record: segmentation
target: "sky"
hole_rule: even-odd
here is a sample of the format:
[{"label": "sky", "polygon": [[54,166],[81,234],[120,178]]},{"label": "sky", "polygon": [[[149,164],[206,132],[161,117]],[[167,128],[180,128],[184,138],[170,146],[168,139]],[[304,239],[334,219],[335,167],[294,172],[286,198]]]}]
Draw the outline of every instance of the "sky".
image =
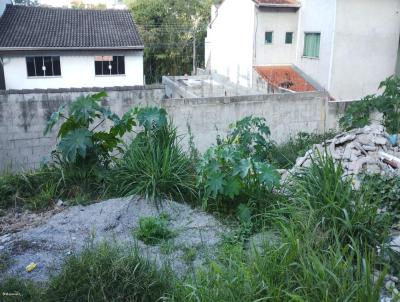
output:
[{"label": "sky", "polygon": [[[83,0],[82,2],[86,4],[106,4],[107,8],[111,8],[115,7],[116,8],[121,8],[121,5],[123,1],[119,0]],[[69,6],[72,1],[73,0],[39,0],[40,4],[43,5],[54,6],[56,7]]]}]

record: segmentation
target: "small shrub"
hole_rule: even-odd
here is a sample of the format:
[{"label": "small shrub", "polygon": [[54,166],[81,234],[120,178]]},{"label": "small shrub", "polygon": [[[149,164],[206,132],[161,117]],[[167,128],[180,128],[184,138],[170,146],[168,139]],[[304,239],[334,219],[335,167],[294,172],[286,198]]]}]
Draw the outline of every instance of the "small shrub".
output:
[{"label": "small shrub", "polygon": [[[222,211],[234,211],[240,203],[265,202],[266,197],[272,194],[275,187],[279,185],[279,173],[263,159],[269,147],[269,144],[266,136],[270,132],[263,119],[248,117],[233,125],[231,131],[225,139],[218,138],[218,144],[208,149],[205,153],[199,165],[198,170],[199,177],[198,180],[200,187],[204,190],[203,205],[204,208]],[[253,128],[257,130],[248,130]]]},{"label": "small shrub", "polygon": [[129,251],[103,243],[98,246],[86,248],[80,255],[70,257],[62,269],[60,274],[50,280],[46,295],[47,301],[140,301],[159,301],[169,287],[169,280],[163,277],[163,274],[157,272],[153,265],[145,261],[134,251]]},{"label": "small shrub", "polygon": [[140,218],[138,227],[135,231],[137,238],[142,241],[146,244],[154,245],[160,243],[161,241],[173,238],[175,236],[174,232],[169,229],[169,221],[168,217],[164,215],[161,215],[157,217],[144,217]]},{"label": "small shrub", "polygon": [[166,119],[166,113],[164,109],[145,108],[138,114],[140,125],[144,126],[144,131],[138,134],[126,151],[124,157],[117,162],[111,174],[110,181],[110,191],[118,195],[126,196],[136,194],[144,196],[149,199],[158,203],[163,199],[173,199],[179,201],[190,201],[196,196],[195,185],[195,172],[191,161],[180,145],[181,139],[177,134],[177,130]]},{"label": "small shrub", "polygon": [[372,112],[377,111],[383,114],[383,124],[390,134],[398,134],[400,131],[400,77],[396,76],[392,76],[381,82],[378,89],[383,89],[383,93],[380,95],[371,95],[367,96],[359,102],[355,102],[349,105],[345,113],[339,122],[342,128],[347,129],[364,127],[370,123],[370,116]]},{"label": "small shrub", "polygon": [[[65,106],[60,107],[58,111],[54,112],[49,120],[44,133],[48,134],[60,120],[64,120],[58,132],[57,136],[59,139],[56,150],[53,154],[63,163],[74,164],[78,167],[83,164],[87,166],[88,162],[92,165],[108,166],[112,159],[111,154],[116,150],[121,151],[122,138],[124,134],[131,131],[136,124],[134,117],[136,112],[132,109],[125,113],[122,118],[113,113],[107,108],[103,107],[100,103],[107,95],[104,91],[96,94],[79,97],[69,105],[69,114],[65,115]],[[101,131],[96,129],[107,121],[112,125],[109,131]]]}]

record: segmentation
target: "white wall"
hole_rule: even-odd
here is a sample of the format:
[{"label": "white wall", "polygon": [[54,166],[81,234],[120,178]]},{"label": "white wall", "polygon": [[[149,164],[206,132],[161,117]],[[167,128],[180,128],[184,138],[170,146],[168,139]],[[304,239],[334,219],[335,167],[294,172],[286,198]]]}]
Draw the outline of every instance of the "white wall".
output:
[{"label": "white wall", "polygon": [[400,75],[400,40],[399,43],[397,57],[396,73],[399,77]]},{"label": "white wall", "polygon": [[[290,9],[264,9],[256,9],[255,26],[256,37],[254,59],[254,65],[286,64],[291,64],[295,63],[296,53],[298,18],[299,15],[298,10]],[[272,44],[265,44],[265,32],[273,30],[273,40]],[[293,44],[285,44],[285,40],[286,32],[293,32]]]},{"label": "white wall", "polygon": [[254,3],[250,0],[225,0],[219,8],[215,19],[212,25],[208,30],[206,41],[206,50],[205,61],[208,68],[224,76],[226,76],[233,82],[247,87],[251,87],[254,32]]},{"label": "white wall", "polygon": [[[305,73],[320,84],[324,89],[329,90],[330,76],[330,72],[332,60],[332,52],[334,40],[335,17],[336,5],[336,0],[302,0],[301,3],[298,32],[297,59],[296,59],[298,67]],[[304,38],[305,32],[321,32],[320,58],[303,58],[304,44]],[[348,2],[353,0],[344,0]]]},{"label": "white wall", "polygon": [[331,94],[336,98],[340,100],[346,100],[359,99],[368,94],[376,93],[380,82],[395,73],[399,45],[400,25],[400,0],[337,0],[336,34],[334,50],[332,75]]},{"label": "white wall", "polygon": [[[5,78],[6,82],[6,89],[38,89],[61,88],[103,87],[143,85],[143,52],[133,52],[125,54],[125,75],[95,76],[94,61],[95,54],[89,54],[81,55],[75,54],[71,55],[55,54],[45,54],[48,55],[60,55],[61,71],[61,77],[41,77],[33,78],[27,76],[27,72],[25,56],[3,56]],[[112,53],[102,53],[97,55],[112,55]],[[119,53],[117,55],[124,55]]]}]

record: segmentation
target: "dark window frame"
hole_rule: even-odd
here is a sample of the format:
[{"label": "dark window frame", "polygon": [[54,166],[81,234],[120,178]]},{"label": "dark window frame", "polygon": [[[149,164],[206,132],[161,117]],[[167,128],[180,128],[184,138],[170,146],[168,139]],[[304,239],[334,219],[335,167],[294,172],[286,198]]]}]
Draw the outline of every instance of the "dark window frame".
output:
[{"label": "dark window frame", "polygon": [[289,44],[287,45],[293,44],[294,32],[286,32],[285,37],[285,44]]},{"label": "dark window frame", "polygon": [[[119,76],[126,75],[125,70],[125,56],[112,56],[113,60],[111,61],[101,60],[96,60],[96,58],[94,62],[95,76]],[[106,56],[101,56],[104,57]]]},{"label": "dark window frame", "polygon": [[[273,36],[274,32],[272,31],[266,31],[265,34],[265,40],[264,42],[266,45],[274,43],[273,42]],[[270,35],[270,39],[266,36]]]},{"label": "dark window frame", "polygon": [[[60,77],[62,76],[60,56],[26,56],[25,59],[28,79],[29,78],[53,77]],[[45,70],[42,68],[45,67]],[[50,72],[49,70],[50,67]]]}]

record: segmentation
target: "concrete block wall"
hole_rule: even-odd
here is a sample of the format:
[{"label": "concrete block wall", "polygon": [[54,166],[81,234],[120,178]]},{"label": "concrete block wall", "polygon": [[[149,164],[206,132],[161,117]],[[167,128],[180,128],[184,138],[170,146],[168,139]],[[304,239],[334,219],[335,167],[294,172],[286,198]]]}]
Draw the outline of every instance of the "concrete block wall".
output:
[{"label": "concrete block wall", "polygon": [[[165,90],[163,86],[140,86],[108,89],[108,97],[102,104],[110,107],[112,111],[120,115],[135,106],[161,106],[165,108],[181,134],[187,134],[187,122],[191,126],[197,147],[201,152],[214,143],[218,133],[224,135],[228,130],[229,124],[249,115],[253,115],[265,117],[271,129],[273,139],[279,142],[287,141],[291,136],[301,131],[308,132],[323,132],[328,129],[336,127],[336,117],[340,106],[336,103],[329,103],[327,95],[321,92],[313,93],[298,93],[208,98],[190,99],[165,99]],[[81,95],[102,91],[98,88],[85,89],[18,91],[9,91],[5,93],[0,93],[0,171],[9,169],[13,171],[37,167],[44,160],[48,159],[51,152],[55,146],[57,129],[47,136],[42,135],[49,116],[61,105],[67,104]]]},{"label": "concrete block wall", "polygon": [[214,143],[218,134],[225,135],[228,131],[230,124],[249,115],[261,116],[265,118],[271,130],[271,138],[280,144],[300,132],[315,132],[322,133],[327,130],[337,128],[337,118],[340,109],[338,104],[328,102],[328,94],[321,92],[314,92],[310,93],[295,93],[260,95],[193,99],[163,99],[163,105],[173,119],[174,123],[183,134],[187,133],[187,124],[190,124],[196,145],[200,151],[206,150],[208,146]]},{"label": "concrete block wall", "polygon": [[[28,169],[39,166],[41,162],[49,159],[50,152],[53,150],[56,142],[57,129],[54,129],[52,133],[46,136],[43,135],[44,128],[51,114],[55,111],[62,105],[67,104],[74,100],[79,96],[98,92],[103,90],[100,88],[89,88],[85,89],[65,89],[43,90],[29,90],[0,92],[0,171]],[[110,89],[106,89],[108,96],[102,104],[110,107],[112,111],[120,115],[137,105],[147,106],[148,105],[159,106],[161,101],[164,97],[165,91],[163,86],[135,86],[133,87],[117,87]]]}]

